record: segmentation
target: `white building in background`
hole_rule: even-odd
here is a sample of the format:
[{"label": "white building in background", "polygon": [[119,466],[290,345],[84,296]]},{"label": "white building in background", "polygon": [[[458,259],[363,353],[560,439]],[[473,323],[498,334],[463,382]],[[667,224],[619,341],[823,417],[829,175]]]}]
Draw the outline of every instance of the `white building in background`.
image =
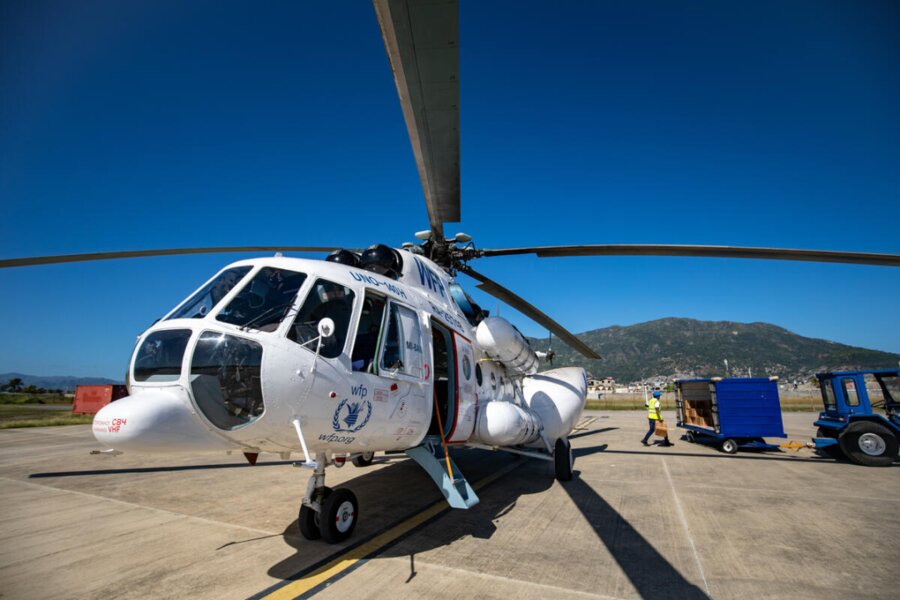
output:
[{"label": "white building in background", "polygon": [[599,379],[588,379],[588,391],[601,393],[604,392],[612,392],[616,390],[616,383],[613,377],[607,377]]}]

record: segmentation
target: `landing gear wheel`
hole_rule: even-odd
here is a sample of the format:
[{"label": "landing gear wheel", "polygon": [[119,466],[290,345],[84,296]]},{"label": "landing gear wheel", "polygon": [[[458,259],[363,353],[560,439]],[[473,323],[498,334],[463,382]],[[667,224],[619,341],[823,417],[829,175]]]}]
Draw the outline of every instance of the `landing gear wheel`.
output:
[{"label": "landing gear wheel", "polygon": [[558,438],[554,448],[555,476],[558,481],[570,481],[573,476],[573,468],[574,460],[570,442],[563,438]]},{"label": "landing gear wheel", "polygon": [[738,449],[738,445],[736,441],[732,439],[726,439],[721,446],[722,451],[728,454],[733,454],[737,453]]},{"label": "landing gear wheel", "polygon": [[374,452],[364,452],[352,458],[352,463],[357,467],[362,467],[369,466],[372,464],[374,456]]},{"label": "landing gear wheel", "polygon": [[877,423],[862,421],[851,424],[840,436],[840,447],[849,460],[854,463],[865,466],[890,466],[898,456],[898,442],[892,431]]},{"label": "landing gear wheel", "polygon": [[353,492],[345,488],[338,488],[324,500],[320,516],[320,530],[323,540],[329,543],[339,543],[349,538],[355,527],[358,517],[358,502]]},{"label": "landing gear wheel", "polygon": [[[319,513],[313,509],[305,505],[301,504],[298,521],[298,525],[301,533],[306,540],[318,540],[321,536],[319,521]],[[324,500],[332,493],[332,488],[325,487],[323,493],[323,498],[319,501],[324,504]]]},{"label": "landing gear wheel", "polygon": [[[846,457],[839,444],[835,444],[820,449],[818,454],[838,460],[845,459]],[[838,432],[833,429],[823,427],[819,427],[817,431],[816,437],[825,439],[830,438],[835,440],[838,436]]]}]

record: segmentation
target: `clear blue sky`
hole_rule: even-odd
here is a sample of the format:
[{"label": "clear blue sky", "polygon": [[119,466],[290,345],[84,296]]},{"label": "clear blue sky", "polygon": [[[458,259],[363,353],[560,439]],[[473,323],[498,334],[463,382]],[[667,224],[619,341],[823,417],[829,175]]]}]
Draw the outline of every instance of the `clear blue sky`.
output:
[{"label": "clear blue sky", "polygon": [[[481,247],[590,243],[680,243],[746,245],[900,253],[900,3],[867,1],[657,2],[461,2],[462,222],[446,232],[467,231]],[[369,2],[69,1],[6,0],[0,4],[0,257],[151,248],[265,244],[365,246],[376,241],[398,245],[428,225],[420,184],[372,6]],[[575,332],[666,317],[771,322],[803,335],[900,353],[900,269],[727,259],[506,257],[482,260],[475,267],[518,293]],[[122,377],[136,336],[222,265],[245,256],[209,255],[11,269],[0,272],[0,372]],[[544,330],[502,306],[525,333],[542,337]],[[476,292],[476,299],[491,310],[498,302]]]}]

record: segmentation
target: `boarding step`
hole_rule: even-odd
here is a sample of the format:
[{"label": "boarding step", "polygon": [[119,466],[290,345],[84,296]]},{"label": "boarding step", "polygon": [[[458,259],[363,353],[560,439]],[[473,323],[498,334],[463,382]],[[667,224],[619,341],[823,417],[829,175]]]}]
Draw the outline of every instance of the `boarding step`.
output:
[{"label": "boarding step", "polygon": [[452,508],[467,509],[477,504],[479,499],[451,457],[450,462],[453,473],[452,479],[447,472],[445,455],[440,444],[435,445],[426,439],[425,444],[406,450],[406,454],[418,463],[434,481]]}]

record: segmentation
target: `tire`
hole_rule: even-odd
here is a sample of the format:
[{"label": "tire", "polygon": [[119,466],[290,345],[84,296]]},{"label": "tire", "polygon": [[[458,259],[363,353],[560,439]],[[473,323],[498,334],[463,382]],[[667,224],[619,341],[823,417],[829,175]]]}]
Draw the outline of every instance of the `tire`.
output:
[{"label": "tire", "polygon": [[573,470],[574,460],[570,443],[567,439],[559,438],[555,444],[554,450],[555,476],[558,481],[570,481],[573,476]]},{"label": "tire", "polygon": [[[321,534],[319,524],[319,513],[313,509],[305,505],[301,504],[298,520],[299,529],[304,538],[308,540],[316,540],[320,538]],[[332,492],[332,488],[324,487],[323,502]]]},{"label": "tire", "polygon": [[343,542],[351,536],[358,520],[358,502],[353,492],[346,488],[338,488],[326,498],[323,504],[319,522],[321,535],[324,541],[333,544]]},{"label": "tire", "polygon": [[353,465],[357,467],[364,467],[369,466],[372,464],[374,456],[374,452],[363,452],[352,459]]},{"label": "tire", "polygon": [[686,442],[687,441],[691,443],[695,443],[696,441],[696,437],[693,431],[688,431],[685,435]]},{"label": "tire", "polygon": [[866,421],[859,421],[848,426],[840,436],[840,448],[851,462],[865,466],[890,466],[898,456],[898,441],[892,431],[880,424]]},{"label": "tire", "polygon": [[728,454],[736,454],[738,450],[738,445],[736,441],[730,438],[723,441],[721,447],[722,451]]},{"label": "tire", "polygon": [[[841,448],[840,444],[834,444],[818,450],[819,454],[837,460],[847,459]],[[839,431],[829,428],[821,427],[818,428],[816,437],[824,439],[834,439],[838,438]]]}]

